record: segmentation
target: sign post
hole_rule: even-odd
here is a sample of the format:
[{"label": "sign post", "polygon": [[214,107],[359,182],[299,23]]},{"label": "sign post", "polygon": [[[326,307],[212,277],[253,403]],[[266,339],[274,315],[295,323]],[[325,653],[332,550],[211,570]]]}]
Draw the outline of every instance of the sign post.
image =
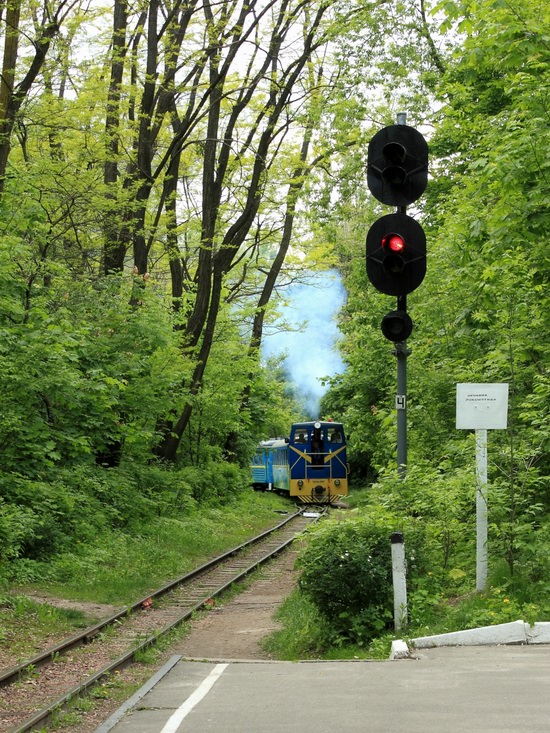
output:
[{"label": "sign post", "polygon": [[483,592],[486,588],[488,569],[488,549],[487,545],[488,535],[487,477],[487,430],[479,429],[475,431],[476,437],[476,591]]},{"label": "sign post", "polygon": [[488,524],[487,483],[487,430],[507,428],[508,395],[508,384],[504,383],[483,384],[475,383],[457,383],[456,406],[456,429],[474,429],[476,436],[476,590],[481,593],[486,589],[488,568],[487,528]]}]

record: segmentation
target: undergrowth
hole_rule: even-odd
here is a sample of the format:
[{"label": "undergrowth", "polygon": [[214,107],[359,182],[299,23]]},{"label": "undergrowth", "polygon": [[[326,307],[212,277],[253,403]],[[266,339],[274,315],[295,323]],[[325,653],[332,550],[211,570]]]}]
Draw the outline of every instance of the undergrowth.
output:
[{"label": "undergrowth", "polygon": [[57,554],[47,561],[25,559],[15,560],[5,569],[4,586],[28,590],[39,589],[67,598],[105,603],[128,603],[160,585],[163,581],[191,570],[203,561],[243,541],[248,537],[277,521],[274,511],[295,509],[277,495],[262,495],[246,492],[224,507],[203,507],[166,517],[153,517],[131,531],[116,530],[106,531],[94,540],[80,543],[69,551]]},{"label": "undergrowth", "polygon": [[[431,476],[423,481],[418,476],[412,485],[383,483],[350,497],[351,511],[309,530],[297,563],[302,572],[300,586],[281,607],[278,617],[282,627],[264,641],[265,649],[274,657],[285,660],[320,658],[324,659],[389,658],[392,639],[407,639],[511,622],[520,619],[528,623],[550,620],[550,584],[545,570],[548,560],[546,547],[539,548],[539,555],[534,557],[529,545],[518,543],[513,573],[507,560],[504,543],[498,527],[493,527],[490,539],[490,570],[486,592],[476,592],[475,529],[463,476],[459,476],[453,486],[447,475],[444,481]],[[408,624],[395,633],[393,619],[393,592],[391,580],[390,535],[395,530],[404,531],[407,562]]]}]

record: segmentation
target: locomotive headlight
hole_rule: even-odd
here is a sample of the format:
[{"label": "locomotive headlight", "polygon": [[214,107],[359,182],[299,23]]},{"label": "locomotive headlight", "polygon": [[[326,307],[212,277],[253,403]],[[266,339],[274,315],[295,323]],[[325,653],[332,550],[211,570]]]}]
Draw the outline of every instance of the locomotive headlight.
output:
[{"label": "locomotive headlight", "polygon": [[300,490],[303,486],[303,480],[298,480],[297,484]]},{"label": "locomotive headlight", "polygon": [[335,479],[334,483],[336,487],[337,486],[340,486],[340,481],[339,479]]},{"label": "locomotive headlight", "polygon": [[314,424],[314,428],[316,429],[320,429],[321,427],[321,423],[319,422],[315,422]]}]

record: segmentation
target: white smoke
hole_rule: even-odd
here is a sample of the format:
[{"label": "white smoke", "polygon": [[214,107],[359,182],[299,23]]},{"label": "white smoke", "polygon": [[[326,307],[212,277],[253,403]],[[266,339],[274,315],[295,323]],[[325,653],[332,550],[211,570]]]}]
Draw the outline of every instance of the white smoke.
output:
[{"label": "white smoke", "polygon": [[[340,335],[336,318],[347,297],[338,271],[330,270],[325,272],[315,273],[308,282],[291,286],[286,294],[288,304],[283,308],[274,333],[268,334],[264,339],[262,350],[264,357],[275,356],[285,356],[284,364],[290,375],[300,397],[306,406],[309,418],[319,417],[319,402],[326,389],[322,382],[324,378],[340,373],[345,369],[344,364],[336,348],[336,343]],[[285,322],[291,330],[279,330]]]}]

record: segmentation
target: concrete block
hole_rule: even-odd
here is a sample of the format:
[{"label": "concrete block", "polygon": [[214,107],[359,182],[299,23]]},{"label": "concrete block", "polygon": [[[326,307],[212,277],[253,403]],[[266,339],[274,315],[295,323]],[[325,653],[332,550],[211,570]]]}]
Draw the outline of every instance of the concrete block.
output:
[{"label": "concrete block", "polygon": [[428,648],[440,646],[490,645],[499,644],[527,643],[526,624],[521,620],[513,622],[443,634],[412,639],[411,643],[414,648]]},{"label": "concrete block", "polygon": [[402,640],[394,640],[391,647],[390,660],[396,660],[400,659],[409,658],[410,654],[409,648],[406,642]]},{"label": "concrete block", "polygon": [[550,622],[537,622],[531,626],[526,623],[525,626],[527,641],[530,644],[550,644]]}]

